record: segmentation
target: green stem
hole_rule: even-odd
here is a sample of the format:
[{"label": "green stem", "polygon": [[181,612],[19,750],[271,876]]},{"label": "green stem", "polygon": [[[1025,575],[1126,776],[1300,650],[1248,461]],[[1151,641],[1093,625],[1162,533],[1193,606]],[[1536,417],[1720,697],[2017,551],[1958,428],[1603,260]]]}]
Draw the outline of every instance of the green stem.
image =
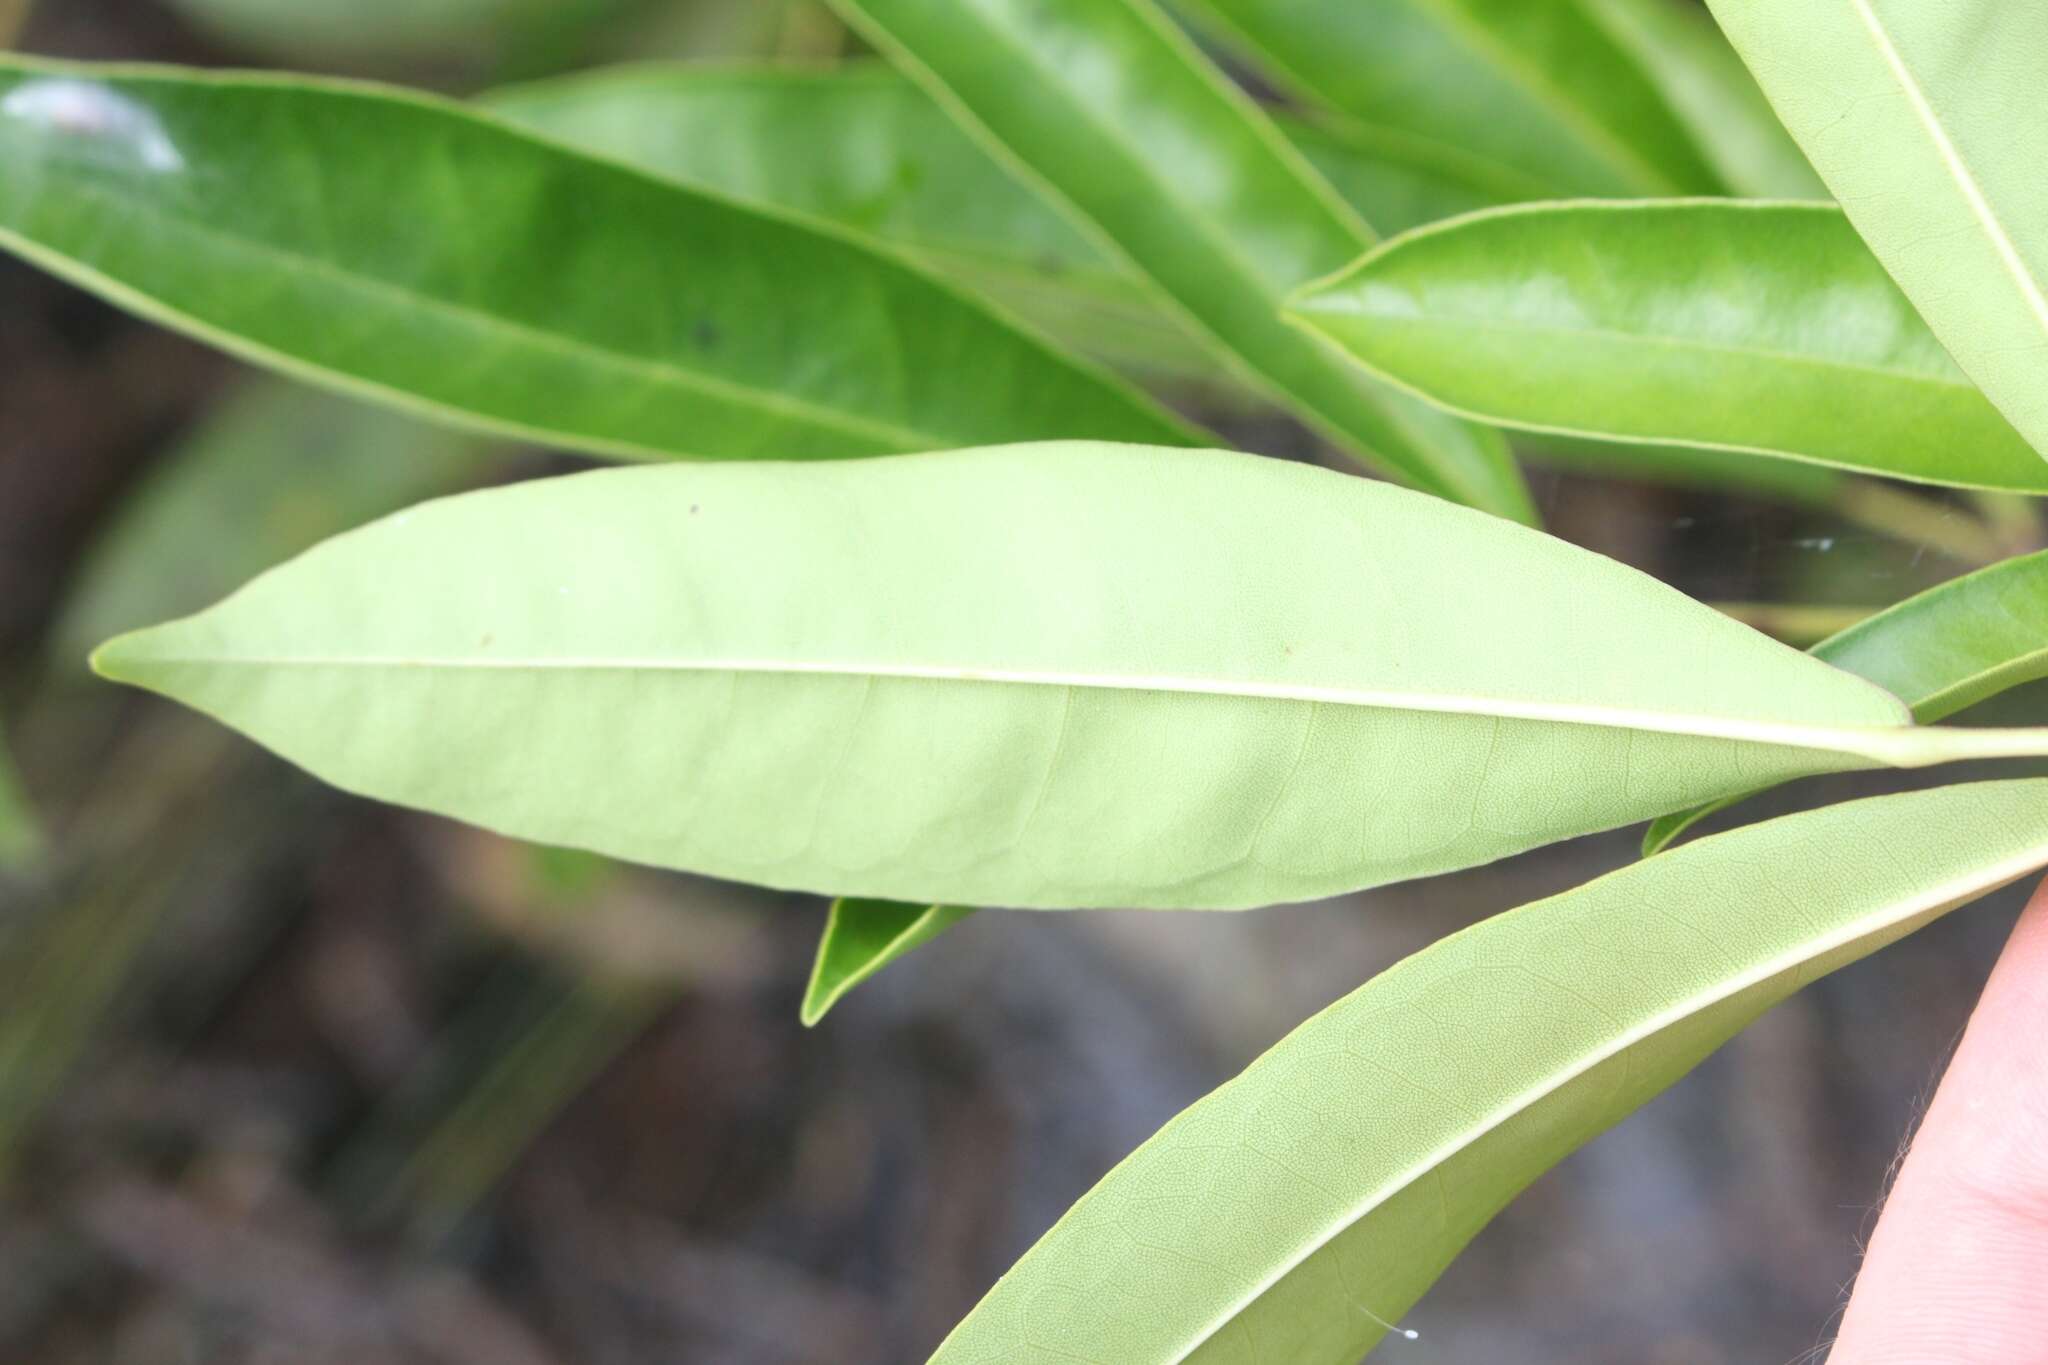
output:
[{"label": "green stem", "polygon": [[1963,563],[1975,566],[1987,565],[2001,558],[1996,535],[1980,518],[1956,506],[1873,482],[1858,482],[1847,486],[1835,504],[1835,510],[1849,521],[1891,537],[1939,551]]}]

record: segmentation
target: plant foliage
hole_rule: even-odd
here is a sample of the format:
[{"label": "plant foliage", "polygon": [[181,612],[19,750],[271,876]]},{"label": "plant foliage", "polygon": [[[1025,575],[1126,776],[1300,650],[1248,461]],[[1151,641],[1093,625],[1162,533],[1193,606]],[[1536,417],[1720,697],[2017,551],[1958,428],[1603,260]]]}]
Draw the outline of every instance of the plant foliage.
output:
[{"label": "plant foliage", "polygon": [[[1975,554],[2048,492],[2048,9],[1990,0],[1709,0],[1712,14],[1660,0],[1210,0],[1190,8],[1209,50],[1151,0],[832,0],[875,56],[830,69],[649,65],[506,88],[475,103],[333,78],[0,60],[0,248],[259,365],[434,424],[281,389],[254,390],[102,551],[63,633],[122,632],[93,656],[99,671],[201,710],[341,788],[555,846],[835,897],[802,1013],[813,1024],[857,985],[980,907],[1241,909],[1357,891],[1648,820],[1647,853],[1756,790],[1818,773],[2048,754],[2048,731],[1934,725],[2048,669],[2048,551],[2016,555],[1885,609],[1801,653],[1614,560],[1546,534],[1510,441],[1587,444],[1617,469],[1782,497]],[[1823,807],[1697,842],[1458,933],[1371,980],[1167,1126],[1076,1205],[938,1350],[940,1362],[1350,1362],[1369,1349],[1507,1199],[1806,982],[2048,862],[2048,784],[2006,779]],[[469,491],[497,447],[447,426],[646,465]],[[376,468],[349,500],[286,516],[305,467]],[[395,44],[436,46],[479,19],[456,4]],[[29,828],[0,785],[0,859],[26,854]],[[1908,497],[1878,479],[1969,491],[1969,504]],[[173,546],[199,537],[215,558],[172,571]],[[231,27],[240,5],[186,3]]]}]

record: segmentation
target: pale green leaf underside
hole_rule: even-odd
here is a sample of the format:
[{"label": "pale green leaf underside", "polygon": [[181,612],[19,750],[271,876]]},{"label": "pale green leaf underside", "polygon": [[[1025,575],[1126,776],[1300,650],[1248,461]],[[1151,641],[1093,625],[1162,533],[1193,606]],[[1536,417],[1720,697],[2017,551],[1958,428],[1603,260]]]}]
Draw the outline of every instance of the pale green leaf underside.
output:
[{"label": "pale green leaf underside", "polygon": [[[1815,645],[1810,652],[1829,664],[1868,679],[1906,701],[1919,723],[1938,722],[2012,687],[2048,676],[2048,551],[2014,558],[1940,585],[1882,611]],[[1652,822],[1642,843],[1645,856],[1657,853],[1702,820],[1745,799],[1741,795],[1669,815]]]},{"label": "pale green leaf underside", "polygon": [[836,8],[989,147],[1157,287],[1157,293],[1229,363],[1352,456],[1418,488],[1521,520],[1535,520],[1527,491],[1499,434],[1458,421],[1353,371],[1281,320],[1279,309],[1286,292],[1351,260],[1372,241],[1370,229],[1254,104],[1147,0],[833,0]]},{"label": "pale green leaf underside", "polygon": [[301,378],[472,425],[615,456],[731,459],[859,456],[991,441],[1082,436],[1178,443],[1190,430],[1119,379],[1069,357],[921,270],[834,227],[737,203],[578,153],[462,107],[411,92],[310,78],[57,63],[0,57],[0,247],[149,317]]},{"label": "pale green leaf underside", "polygon": [[1405,960],[1297,1029],[1237,1078],[1181,1114],[1104,1178],[1006,1275],[933,1357],[934,1365],[1353,1365],[1410,1308],[1467,1242],[1532,1179],[1663,1090],[1771,1006],[1815,979],[2048,862],[2048,780],[1976,784],[1838,805],[1720,835],[1484,922]]},{"label": "pale green leaf underside", "polygon": [[1709,0],[1712,11],[1855,226],[1955,358],[2035,449],[2048,456],[2048,182],[2041,170],[2048,162],[2048,6],[2006,0],[1817,0]]},{"label": "pale green leaf underside", "polygon": [[1530,205],[1491,210],[1417,229],[1296,297],[1293,316],[1373,369],[1454,411],[1515,428],[1615,441],[1667,443],[1778,456],[1929,483],[2048,494],[2048,468],[1952,360],[1834,205],[1691,200]]},{"label": "pale green leaf underside", "polygon": [[1231,908],[1297,900],[1450,869],[1815,771],[2048,750],[2048,732],[1914,729],[1899,701],[1612,562],[1511,523],[1393,487],[1301,465],[1219,452],[1061,443],[850,462],[666,466],[596,472],[439,500],[327,543],[195,618],[118,639],[96,656],[99,669],[206,710],[337,785],[534,840],[773,886],[923,904]]},{"label": "pale green leaf underside", "polygon": [[801,1010],[802,1023],[813,1026],[846,994],[900,958],[933,939],[974,911],[960,907],[907,905],[894,902],[840,898],[832,902],[826,927],[822,933]]}]

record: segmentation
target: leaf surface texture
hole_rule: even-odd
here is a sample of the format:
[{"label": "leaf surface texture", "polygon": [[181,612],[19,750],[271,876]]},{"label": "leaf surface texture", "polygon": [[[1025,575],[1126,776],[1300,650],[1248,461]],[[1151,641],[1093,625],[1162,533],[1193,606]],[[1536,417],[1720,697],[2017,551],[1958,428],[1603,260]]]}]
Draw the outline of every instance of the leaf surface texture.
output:
[{"label": "leaf surface texture", "polygon": [[1232,1081],[1183,1112],[1091,1189],[1014,1267],[938,1349],[933,1365],[1181,1365],[1352,1365],[1404,1316],[1465,1244],[1535,1177],[1658,1094],[1777,1002],[1811,981],[2048,862],[2048,780],[1963,785],[1839,805],[1720,835],[1480,923],[1403,961],[1301,1026]]},{"label": "leaf surface texture", "polygon": [[1815,771],[2048,751],[2048,732],[1914,729],[1898,700],[1595,554],[1443,500],[1306,466],[1219,452],[1062,443],[849,462],[683,465],[607,470],[445,498],[329,541],[196,617],[116,639],[95,657],[98,668],[206,710],[337,785],[530,839],[768,885],[929,905],[1233,908],[1308,898],[1450,869]]}]

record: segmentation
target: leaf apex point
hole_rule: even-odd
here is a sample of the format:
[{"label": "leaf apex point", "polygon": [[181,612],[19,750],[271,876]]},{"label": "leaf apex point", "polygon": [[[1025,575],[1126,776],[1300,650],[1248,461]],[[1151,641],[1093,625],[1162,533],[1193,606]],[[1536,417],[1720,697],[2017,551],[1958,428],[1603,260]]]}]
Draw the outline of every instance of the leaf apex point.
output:
[{"label": "leaf apex point", "polygon": [[138,655],[133,643],[142,632],[132,631],[111,638],[92,650],[88,657],[88,665],[96,676],[116,683],[132,683],[134,679],[132,665]]}]

